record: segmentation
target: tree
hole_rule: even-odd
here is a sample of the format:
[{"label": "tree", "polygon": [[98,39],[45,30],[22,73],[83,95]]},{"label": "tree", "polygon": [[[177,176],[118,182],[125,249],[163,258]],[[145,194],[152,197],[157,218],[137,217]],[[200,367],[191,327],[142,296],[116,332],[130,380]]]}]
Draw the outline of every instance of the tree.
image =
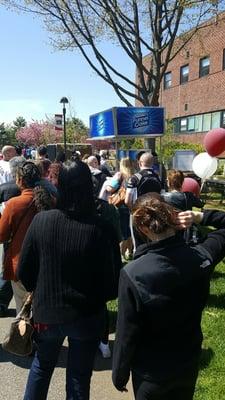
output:
[{"label": "tree", "polygon": [[25,145],[32,146],[38,146],[41,144],[56,143],[61,141],[62,132],[58,131],[55,131],[54,126],[55,125],[50,124],[47,122],[41,123],[37,122],[33,122],[26,126],[21,128],[17,131],[16,137],[18,141]]},{"label": "tree", "polygon": [[88,136],[88,129],[80,118],[72,117],[72,119],[68,119],[66,124],[66,128],[67,142],[72,143],[85,143]]},{"label": "tree", "polygon": [[19,118],[18,116],[14,122],[13,120],[13,124],[8,127],[7,132],[8,143],[15,145],[17,142],[17,140],[16,135],[17,131],[26,126],[27,123],[25,119],[21,116],[19,116]]},{"label": "tree", "polygon": [[130,149],[134,150],[143,149],[144,147],[144,141],[145,140],[136,138],[137,139],[124,139],[120,141],[120,149],[123,150],[130,150]]},{"label": "tree", "polygon": [[25,119],[25,118],[22,117],[22,116],[18,116],[20,117],[17,117],[15,121],[13,121],[13,127],[15,130],[16,131],[21,128],[25,127],[27,123]]},{"label": "tree", "polygon": [[169,120],[167,122],[165,135],[161,138],[157,138],[156,149],[159,155],[159,159],[164,163],[167,169],[171,167],[171,162],[176,150],[193,150],[197,152],[195,153],[205,152],[204,148],[202,144],[192,143],[181,143],[179,137],[175,138],[173,134],[173,121]]},{"label": "tree", "polygon": [[7,144],[12,145],[16,145],[17,141],[15,135],[15,131],[11,125],[7,124],[6,126],[4,122],[0,124],[0,146],[2,147]]},{"label": "tree", "polygon": [[[53,44],[60,49],[78,49],[92,69],[106,82],[111,85],[118,96],[127,106],[131,106],[134,99],[142,106],[159,105],[159,89],[168,64],[196,33],[202,27],[201,23],[225,8],[225,0],[107,0],[0,0],[0,3],[19,8],[24,11],[30,11],[42,17],[48,30],[53,34]],[[101,43],[106,40],[120,46],[121,50],[134,66],[136,71],[136,80],[132,79],[123,72],[122,65],[117,59],[112,62],[101,49]],[[181,39],[175,42],[178,33]],[[148,63],[144,57],[148,54]]]},{"label": "tree", "polygon": [[4,121],[3,123],[0,123],[0,140],[1,148],[6,142],[5,143],[6,138],[6,129]]}]

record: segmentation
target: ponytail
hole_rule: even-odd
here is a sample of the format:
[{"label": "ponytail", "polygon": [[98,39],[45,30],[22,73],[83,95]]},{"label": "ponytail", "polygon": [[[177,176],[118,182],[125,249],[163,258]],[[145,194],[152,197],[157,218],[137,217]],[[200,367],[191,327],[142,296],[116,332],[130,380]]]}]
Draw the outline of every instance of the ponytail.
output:
[{"label": "ponytail", "polygon": [[54,208],[55,200],[50,194],[49,192],[42,187],[41,186],[37,186],[33,189],[34,197],[34,201],[37,212],[49,210],[53,208]]}]

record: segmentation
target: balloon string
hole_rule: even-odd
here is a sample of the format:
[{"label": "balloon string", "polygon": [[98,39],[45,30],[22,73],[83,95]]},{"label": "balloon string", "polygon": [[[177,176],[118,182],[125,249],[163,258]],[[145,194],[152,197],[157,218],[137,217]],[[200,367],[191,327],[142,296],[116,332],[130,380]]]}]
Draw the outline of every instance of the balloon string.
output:
[{"label": "balloon string", "polygon": [[202,190],[205,183],[205,180],[207,179],[203,179],[201,185],[200,190],[200,194]]},{"label": "balloon string", "polygon": [[[205,177],[203,179],[203,183],[207,178],[208,173],[210,170],[211,165],[209,168],[209,165],[206,169],[205,173]],[[213,174],[212,173],[212,175],[213,175]]]},{"label": "balloon string", "polygon": [[207,179],[210,177],[207,178],[208,172],[210,171],[210,167],[208,166],[205,172],[205,178],[201,178],[203,179],[201,186],[200,191],[201,194],[201,190],[202,190],[206,179]]}]

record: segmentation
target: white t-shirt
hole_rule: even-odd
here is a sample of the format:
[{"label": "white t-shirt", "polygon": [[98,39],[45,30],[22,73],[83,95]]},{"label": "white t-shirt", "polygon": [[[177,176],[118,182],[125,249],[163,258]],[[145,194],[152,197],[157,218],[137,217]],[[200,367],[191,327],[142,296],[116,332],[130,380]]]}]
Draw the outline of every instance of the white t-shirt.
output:
[{"label": "white t-shirt", "polygon": [[6,183],[7,182],[13,179],[12,178],[12,177],[9,164],[9,161],[1,160],[0,161],[0,184]]},{"label": "white t-shirt", "polygon": [[107,186],[110,186],[110,182],[112,179],[111,177],[107,177],[104,183],[103,184],[98,197],[100,199],[107,201],[110,194],[106,189]]},{"label": "white t-shirt", "polygon": [[33,160],[34,158],[34,161],[37,157],[37,151],[34,149],[31,150],[31,156]]},{"label": "white t-shirt", "polygon": [[126,189],[126,191],[129,196],[130,201],[132,205],[134,204],[137,199],[138,195],[137,197],[137,189],[136,187],[132,188],[127,187],[129,188]]}]

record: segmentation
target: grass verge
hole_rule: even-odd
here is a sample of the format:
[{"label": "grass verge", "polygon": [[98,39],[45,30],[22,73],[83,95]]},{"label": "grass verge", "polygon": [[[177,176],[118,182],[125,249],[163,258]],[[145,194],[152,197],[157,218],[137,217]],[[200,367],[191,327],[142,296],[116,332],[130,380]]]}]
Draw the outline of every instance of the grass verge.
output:
[{"label": "grass verge", "polygon": [[200,371],[197,383],[194,400],[221,400],[225,399],[225,343],[224,339],[225,321],[225,263],[221,262],[215,269],[211,282],[211,288],[207,306],[203,312],[202,327],[204,337],[202,354],[200,366]]}]

